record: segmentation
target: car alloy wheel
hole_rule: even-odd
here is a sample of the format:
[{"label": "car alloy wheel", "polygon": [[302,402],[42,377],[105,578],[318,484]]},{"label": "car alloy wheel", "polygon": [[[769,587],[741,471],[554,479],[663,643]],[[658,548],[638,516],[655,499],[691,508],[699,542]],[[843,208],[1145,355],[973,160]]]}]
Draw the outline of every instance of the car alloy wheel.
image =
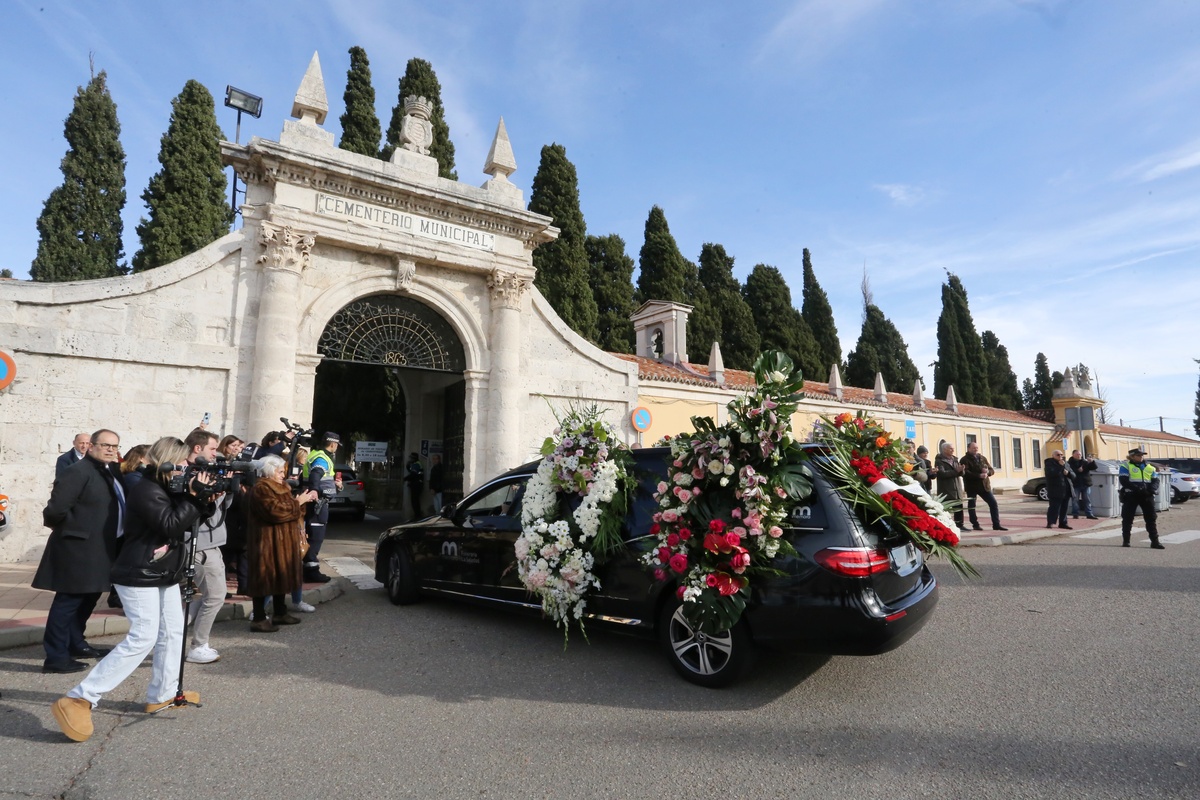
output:
[{"label": "car alloy wheel", "polygon": [[394,605],[406,605],[416,602],[419,594],[417,584],[413,572],[411,559],[407,551],[402,545],[396,544],[391,549],[388,559],[388,565],[386,587],[389,599]]},{"label": "car alloy wheel", "polygon": [[728,686],[740,677],[749,662],[752,644],[743,620],[728,631],[710,634],[695,630],[684,615],[680,601],[674,600],[666,604],[661,615],[659,629],[661,643],[672,665],[681,676],[692,683],[711,688]]},{"label": "car alloy wheel", "polygon": [[1039,487],[1037,492],[1037,496],[1040,500],[1048,502],[1049,498],[1047,489],[1044,485]]}]

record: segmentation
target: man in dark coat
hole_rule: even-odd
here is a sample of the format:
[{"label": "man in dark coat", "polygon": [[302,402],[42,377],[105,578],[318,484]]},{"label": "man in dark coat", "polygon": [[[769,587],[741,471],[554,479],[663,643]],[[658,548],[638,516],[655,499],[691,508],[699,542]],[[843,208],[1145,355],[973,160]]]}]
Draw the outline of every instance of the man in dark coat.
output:
[{"label": "man in dark coat", "polygon": [[59,479],[66,469],[83,460],[88,453],[90,446],[90,437],[85,433],[79,433],[74,438],[72,450],[60,455],[56,461],[55,474],[55,480]]},{"label": "man in dark coat", "polygon": [[92,434],[87,458],[65,471],[55,482],[49,502],[43,512],[44,524],[52,530],[32,584],[33,588],[56,592],[47,620],[43,643],[46,654],[43,671],[57,673],[81,671],[87,667],[76,658],[101,658],[108,650],[91,647],[84,638],[85,625],[100,596],[110,585],[110,570],[123,524],[124,496],[116,466],[119,456],[119,437],[113,431],[102,429]]},{"label": "man in dark coat", "polygon": [[964,467],[954,456],[954,446],[948,442],[943,442],[934,463],[934,470],[937,482],[937,492],[948,500],[956,502],[953,512],[953,518],[961,533],[968,532],[963,523],[962,493],[959,488],[959,478],[964,474]]},{"label": "man in dark coat", "polygon": [[1052,528],[1057,520],[1058,527],[1062,529],[1073,529],[1067,523],[1067,514],[1074,482],[1074,474],[1066,460],[1063,450],[1055,450],[1044,463],[1044,470],[1048,500],[1047,519],[1047,528]]}]

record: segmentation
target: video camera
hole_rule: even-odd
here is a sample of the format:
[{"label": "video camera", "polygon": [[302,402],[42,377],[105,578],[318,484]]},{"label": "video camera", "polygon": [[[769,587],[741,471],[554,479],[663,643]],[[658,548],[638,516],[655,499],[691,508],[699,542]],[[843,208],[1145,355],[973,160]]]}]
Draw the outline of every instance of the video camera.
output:
[{"label": "video camera", "polygon": [[298,463],[298,452],[300,447],[312,447],[314,428],[305,428],[301,425],[292,423],[286,418],[281,417],[280,420],[286,428],[280,434],[290,442],[287,459],[287,483],[291,487],[293,494],[298,494],[301,490],[301,482],[297,476],[299,472]]},{"label": "video camera", "polygon": [[[238,490],[244,477],[252,476],[254,472],[253,462],[244,459],[245,451],[236,459],[231,461],[219,456],[212,463],[200,456],[193,463],[187,464],[182,472],[170,479],[167,489],[170,493],[182,494],[192,490],[199,499],[206,499],[214,495]],[[214,481],[210,484],[193,481],[199,473],[213,475]]]}]

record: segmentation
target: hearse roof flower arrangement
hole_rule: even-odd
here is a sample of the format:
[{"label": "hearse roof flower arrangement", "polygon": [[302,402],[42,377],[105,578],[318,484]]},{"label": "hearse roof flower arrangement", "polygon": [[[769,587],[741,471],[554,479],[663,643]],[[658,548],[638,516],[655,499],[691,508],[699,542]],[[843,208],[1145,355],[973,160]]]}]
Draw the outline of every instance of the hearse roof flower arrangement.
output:
[{"label": "hearse roof flower arrangement", "polygon": [[573,619],[581,626],[588,593],[601,587],[592,570],[597,559],[622,547],[621,528],[635,483],[629,471],[632,460],[627,448],[617,439],[615,430],[602,419],[603,412],[595,405],[580,408],[572,406],[559,420],[553,435],[545,440],[541,451],[543,458],[534,476],[526,484],[522,508],[522,533],[515,545],[519,577],[528,590],[541,598],[543,611],[567,631]]},{"label": "hearse roof flower arrangement", "polygon": [[964,576],[977,578],[978,572],[957,550],[959,538],[951,515],[943,502],[931,496],[908,474],[914,468],[903,447],[879,422],[862,412],[856,414],[844,413],[824,419],[817,438],[828,448],[826,471],[831,475],[840,494],[861,512],[869,523],[879,521],[905,537],[928,556],[945,558]]},{"label": "hearse roof flower arrangement", "polygon": [[813,487],[804,452],[792,435],[790,421],[802,396],[803,378],[786,355],[772,350],[761,355],[754,367],[756,388],[728,403],[729,421],[719,427],[708,417],[691,418],[695,431],[669,438],[671,457],[667,479],[658,484],[655,496],[659,506],[651,530],[658,543],[643,559],[660,580],[674,579],[686,618],[698,629],[712,634],[729,629],[741,618],[754,576],[777,574],[769,564],[778,554],[794,552],[782,535],[789,504],[806,498]]}]

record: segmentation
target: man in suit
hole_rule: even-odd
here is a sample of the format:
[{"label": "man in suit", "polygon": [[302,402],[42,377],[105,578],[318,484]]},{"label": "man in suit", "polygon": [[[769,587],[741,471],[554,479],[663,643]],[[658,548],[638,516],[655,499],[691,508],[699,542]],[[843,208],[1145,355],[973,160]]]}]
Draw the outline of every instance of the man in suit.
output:
[{"label": "man in suit", "polygon": [[79,433],[74,437],[73,449],[59,456],[56,462],[55,475],[56,482],[61,477],[66,469],[83,460],[88,453],[91,445],[89,436],[85,433]]},{"label": "man in suit", "polygon": [[84,639],[85,625],[101,594],[109,588],[111,563],[115,559],[117,540],[123,531],[125,500],[116,465],[119,458],[119,436],[114,432],[103,428],[91,435],[89,452],[84,460],[65,470],[55,482],[49,502],[43,512],[44,524],[52,530],[32,584],[33,588],[56,592],[47,620],[43,643],[46,655],[42,671],[56,673],[79,672],[87,667],[77,658],[102,658],[108,649],[94,648]]}]

